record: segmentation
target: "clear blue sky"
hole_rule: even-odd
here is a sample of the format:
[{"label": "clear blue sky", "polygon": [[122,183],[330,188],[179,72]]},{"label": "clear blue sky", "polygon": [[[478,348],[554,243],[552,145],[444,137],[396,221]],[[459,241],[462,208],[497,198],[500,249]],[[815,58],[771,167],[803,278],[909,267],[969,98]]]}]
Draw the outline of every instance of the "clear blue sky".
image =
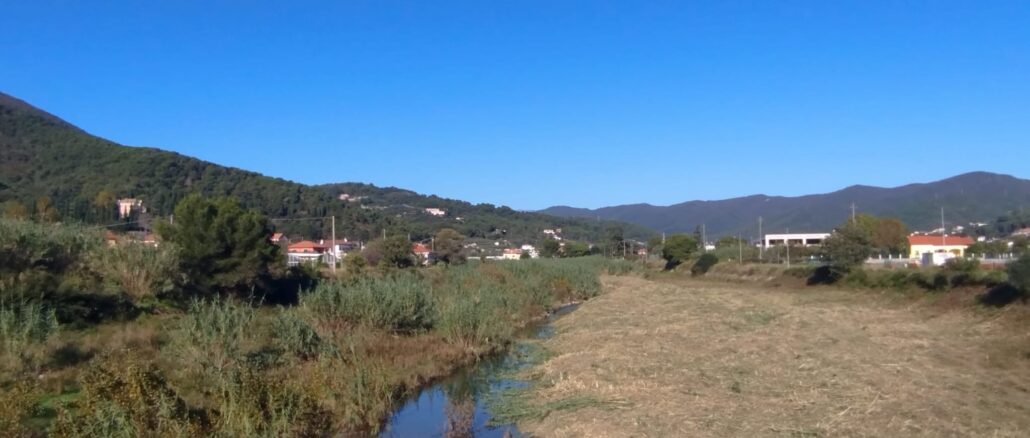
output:
[{"label": "clear blue sky", "polygon": [[1030,1],[865,1],[759,2],[383,1],[341,2],[179,1],[0,1],[0,90],[18,96],[96,134],[124,144],[152,146],[306,183],[354,181],[397,186],[448,197],[534,209],[559,204],[590,207],[637,202],[665,204],[694,199],[714,199],[758,193],[793,195],[831,191],[851,184],[892,185],[929,181],[977,169],[1030,177]]}]

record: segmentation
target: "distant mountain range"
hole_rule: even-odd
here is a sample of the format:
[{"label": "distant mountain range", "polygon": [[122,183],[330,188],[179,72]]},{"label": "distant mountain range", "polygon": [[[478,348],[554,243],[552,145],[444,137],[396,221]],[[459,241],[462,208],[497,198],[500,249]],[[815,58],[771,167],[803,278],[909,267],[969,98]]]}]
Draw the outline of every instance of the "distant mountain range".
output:
[{"label": "distant mountain range", "polygon": [[709,236],[731,235],[758,236],[758,218],[762,217],[764,232],[811,232],[828,231],[849,218],[852,203],[860,213],[896,217],[914,230],[928,230],[940,227],[942,206],[948,227],[976,222],[989,222],[1010,211],[1030,207],[1030,180],[986,172],[972,172],[934,182],[912,184],[891,188],[854,185],[831,193],[792,197],[757,195],[714,201],[691,201],[668,206],[636,204],[589,209],[560,206],[550,207],[540,212],[558,216],[624,221],[666,232],[691,232],[703,223]]},{"label": "distant mountain range", "polygon": [[[99,223],[111,221],[115,206],[99,194],[105,192],[117,197],[139,197],[151,213],[160,216],[169,215],[178,201],[191,192],[212,196],[235,196],[246,206],[278,219],[304,219],[275,221],[276,228],[289,234],[310,237],[325,236],[330,225],[327,216],[336,216],[338,235],[365,240],[378,236],[384,231],[407,234],[422,240],[443,227],[455,228],[466,236],[508,240],[515,244],[539,242],[546,228],[561,228],[568,239],[597,241],[611,223],[575,218],[564,218],[488,204],[479,204],[418,194],[407,190],[354,183],[311,186],[212,163],[160,149],[124,146],[92,135],[55,116],[7,94],[0,93],[0,203],[19,202],[31,210],[38,199],[49,197],[65,220]],[[641,227],[623,223],[627,236],[646,237],[654,232]],[[445,215],[434,216],[424,210],[430,207],[442,209]],[[346,193],[361,199],[341,200],[340,195]]]}]

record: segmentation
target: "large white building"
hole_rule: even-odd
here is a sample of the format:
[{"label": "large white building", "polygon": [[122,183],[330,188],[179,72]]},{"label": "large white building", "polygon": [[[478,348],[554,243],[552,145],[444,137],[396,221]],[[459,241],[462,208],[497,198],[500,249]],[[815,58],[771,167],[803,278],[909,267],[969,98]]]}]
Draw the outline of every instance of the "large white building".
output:
[{"label": "large white building", "polygon": [[768,234],[764,236],[763,245],[766,248],[771,246],[788,244],[792,246],[804,246],[821,245],[823,241],[831,235],[830,233],[789,233],[787,234]]}]

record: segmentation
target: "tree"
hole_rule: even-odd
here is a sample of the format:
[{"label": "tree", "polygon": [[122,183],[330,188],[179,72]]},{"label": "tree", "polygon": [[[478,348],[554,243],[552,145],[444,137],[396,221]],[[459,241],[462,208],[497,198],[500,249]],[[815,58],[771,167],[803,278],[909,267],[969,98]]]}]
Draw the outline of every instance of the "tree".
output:
[{"label": "tree", "polygon": [[2,217],[9,219],[19,219],[24,220],[29,219],[29,213],[24,204],[15,200],[10,200],[4,203]]},{"label": "tree", "polygon": [[587,244],[580,242],[567,241],[562,251],[563,257],[581,257],[590,255],[590,248]]},{"label": "tree", "polygon": [[605,228],[605,239],[604,244],[606,247],[604,252],[608,255],[614,256],[623,249],[624,241],[624,231],[622,226],[618,225],[611,225]]},{"label": "tree", "polygon": [[92,205],[98,218],[105,221],[113,220],[115,216],[115,205],[117,198],[115,194],[109,190],[106,189],[99,191],[92,201]]},{"label": "tree", "polygon": [[540,254],[542,257],[549,258],[557,257],[559,255],[561,248],[560,243],[556,239],[548,237],[543,240],[541,244]]},{"label": "tree", "polygon": [[698,249],[698,241],[690,235],[684,234],[675,234],[668,237],[662,249],[662,258],[666,260],[666,269],[673,269],[690,258]]},{"label": "tree", "polygon": [[830,262],[830,269],[837,276],[850,272],[853,268],[859,266],[865,262],[874,248],[867,230],[857,223],[849,221],[842,226],[838,227],[830,237],[824,240],[821,250]]},{"label": "tree", "polygon": [[211,199],[195,194],[186,197],[175,207],[174,222],[160,222],[157,229],[162,238],[180,248],[180,265],[194,287],[201,293],[228,292],[247,293],[267,285],[270,263],[280,260],[279,247],[269,241],[271,229],[265,217],[254,210],[243,209],[235,198],[224,197]]},{"label": "tree", "polygon": [[1030,254],[1024,254],[1015,261],[1008,264],[1006,268],[1010,283],[1025,294],[1030,293]]},{"label": "tree", "polygon": [[54,206],[50,196],[42,196],[36,200],[36,219],[41,222],[56,222],[59,218],[59,214]]},{"label": "tree", "polygon": [[855,223],[866,232],[869,237],[870,243],[876,251],[892,254],[900,254],[907,253],[908,247],[907,237],[909,233],[907,227],[899,220],[895,218],[883,217],[878,217],[866,214],[858,214],[855,219]]},{"label": "tree", "polygon": [[463,252],[464,241],[464,237],[454,229],[448,228],[444,228],[436,233],[434,241],[435,249],[438,260],[443,262],[448,265],[453,264],[460,264],[465,262],[465,256]]},{"label": "tree", "polygon": [[412,249],[411,243],[405,236],[397,235],[379,241],[379,250],[381,254],[381,258],[379,262],[379,267],[390,268],[406,268],[414,265],[414,255]]}]

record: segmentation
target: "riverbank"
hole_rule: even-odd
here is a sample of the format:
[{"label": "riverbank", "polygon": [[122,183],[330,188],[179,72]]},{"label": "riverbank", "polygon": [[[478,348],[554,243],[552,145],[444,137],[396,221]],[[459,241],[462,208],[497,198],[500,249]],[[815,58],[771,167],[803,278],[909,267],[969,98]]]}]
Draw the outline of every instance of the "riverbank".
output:
[{"label": "riverbank", "polygon": [[634,277],[606,277],[603,281],[606,294],[581,306],[575,313],[555,323],[556,335],[542,344],[551,357],[528,372],[538,384],[527,394],[529,403],[541,407],[564,400],[589,400],[577,409],[558,409],[519,422],[520,429],[537,436],[931,436],[968,435],[1019,436],[1030,429],[1030,344],[1025,306],[996,309],[972,309],[836,289],[725,283],[674,278],[652,281]]},{"label": "riverbank", "polygon": [[[508,346],[516,339],[518,330],[546,312],[568,302],[590,299],[600,293],[599,274],[620,264],[595,257],[572,260],[531,260],[430,268],[411,271],[371,272],[349,278],[325,281],[301,294],[297,305],[279,306],[229,298],[191,301],[188,308],[145,314],[123,321],[76,328],[54,322],[46,338],[21,345],[6,343],[0,359],[0,396],[10,402],[0,407],[0,435],[135,436],[147,431],[162,436],[226,435],[231,436],[273,436],[374,435],[401,402],[424,387]],[[15,308],[19,315],[30,315],[34,307]]]}]

